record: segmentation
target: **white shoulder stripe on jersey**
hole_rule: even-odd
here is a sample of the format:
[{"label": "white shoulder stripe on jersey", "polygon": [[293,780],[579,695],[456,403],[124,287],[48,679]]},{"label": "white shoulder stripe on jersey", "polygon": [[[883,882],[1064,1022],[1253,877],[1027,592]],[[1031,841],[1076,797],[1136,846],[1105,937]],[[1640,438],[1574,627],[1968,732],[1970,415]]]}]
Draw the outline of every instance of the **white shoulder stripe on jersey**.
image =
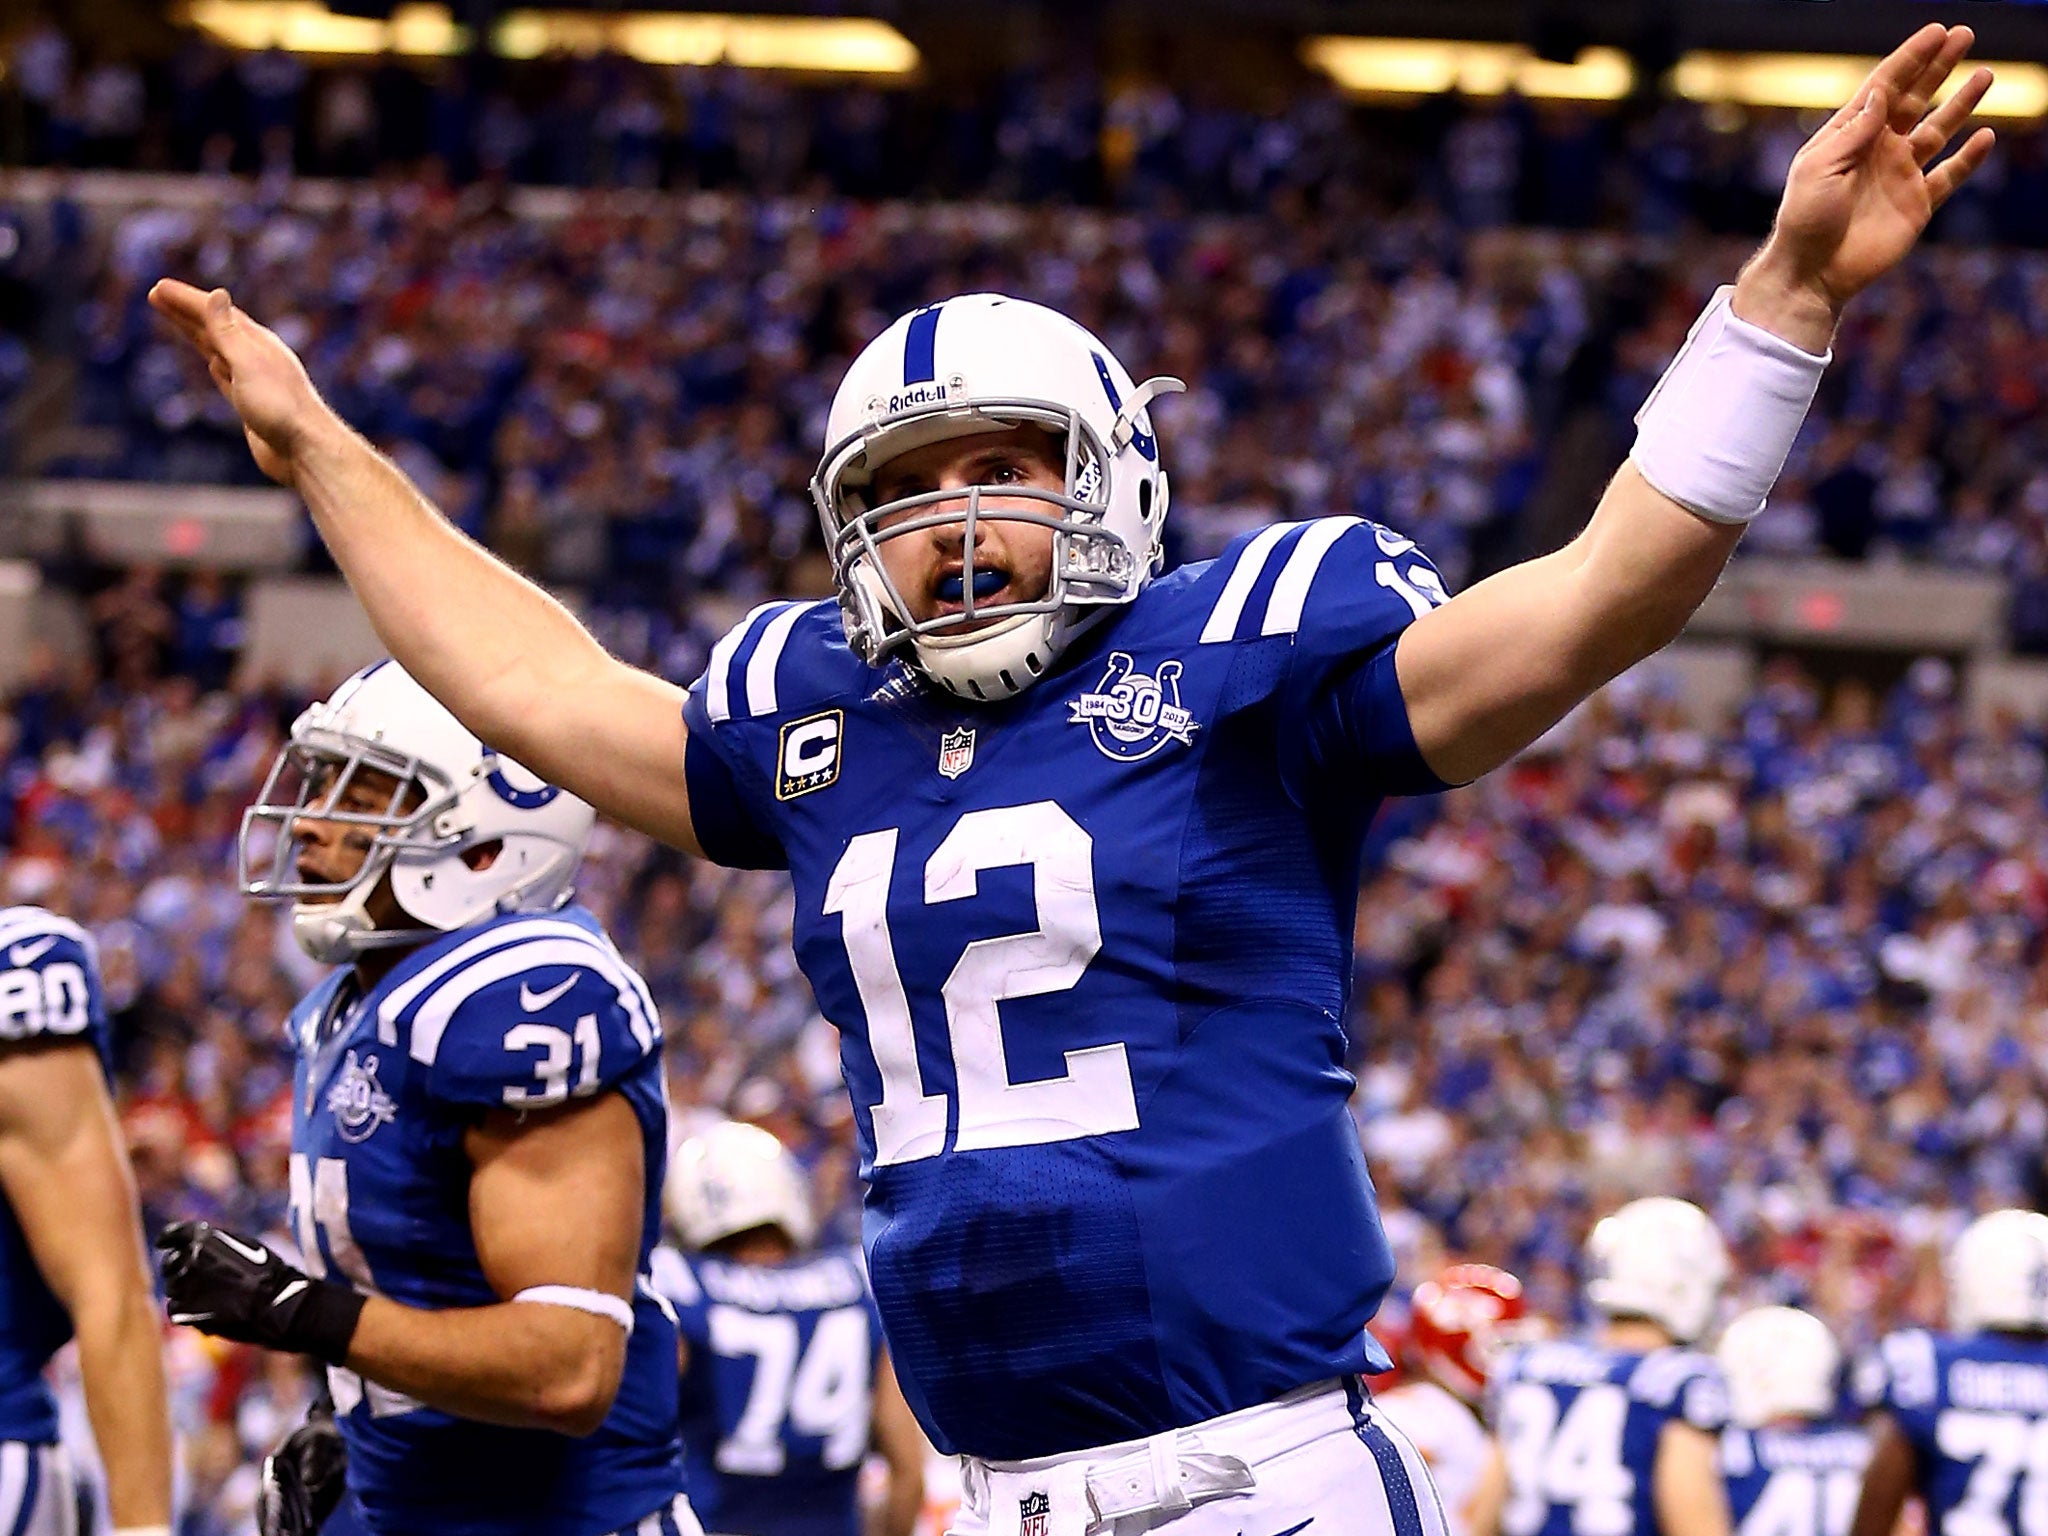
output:
[{"label": "white shoulder stripe on jersey", "polygon": [[1295,523],[1278,523],[1261,530],[1242,550],[1200,635],[1201,644],[1227,642],[1235,638],[1237,626],[1252,590],[1278,542],[1299,525]]},{"label": "white shoulder stripe on jersey", "polygon": [[40,908],[19,906],[0,910],[0,946],[8,946],[29,939],[46,936],[53,936],[79,943],[97,965],[97,950],[95,941],[88,932],[77,924]]},{"label": "white shoulder stripe on jersey", "polygon": [[706,671],[706,707],[709,717],[714,724],[730,719],[730,673],[734,657],[747,636],[762,617],[781,605],[775,601],[755,607],[730,631],[718,641],[711,652]]},{"label": "white shoulder stripe on jersey", "polygon": [[1297,633],[1309,592],[1318,570],[1333,546],[1348,530],[1364,526],[1362,518],[1348,516],[1319,519],[1309,523],[1295,542],[1268,599],[1260,634],[1267,636]]},{"label": "white shoulder stripe on jersey", "polygon": [[573,938],[607,950],[616,957],[616,951],[588,930],[567,920],[536,915],[532,918],[499,925],[471,939],[442,956],[397,987],[378,1003],[378,1033],[381,1044],[397,1045],[397,1019],[410,1006],[452,972],[494,950],[525,941],[552,938]]},{"label": "white shoulder stripe on jersey", "polygon": [[459,972],[423,1002],[412,1020],[408,1052],[413,1059],[428,1067],[434,1064],[443,1037],[455,1011],[474,994],[492,984],[539,966],[569,966],[594,971],[613,986],[628,1014],[630,1026],[644,1053],[656,1049],[657,1034],[645,1010],[640,990],[626,979],[631,974],[622,963],[579,930],[577,940],[549,939],[495,951]]},{"label": "white shoulder stripe on jersey", "polygon": [[757,717],[773,713],[777,707],[776,669],[793,625],[815,604],[792,602],[768,621],[747,667],[745,677],[747,706],[750,716]]}]

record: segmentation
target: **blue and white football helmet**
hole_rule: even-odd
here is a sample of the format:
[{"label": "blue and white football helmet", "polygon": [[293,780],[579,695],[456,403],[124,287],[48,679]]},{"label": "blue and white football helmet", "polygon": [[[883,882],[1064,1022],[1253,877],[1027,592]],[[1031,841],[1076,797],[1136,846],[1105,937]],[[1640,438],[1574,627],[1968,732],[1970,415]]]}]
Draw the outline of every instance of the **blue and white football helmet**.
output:
[{"label": "blue and white football helmet", "polygon": [[1753,1308],[1735,1317],[1724,1330],[1716,1354],[1727,1377],[1731,1409],[1738,1424],[1756,1429],[1785,1418],[1814,1420],[1828,1418],[1837,1408],[1842,1362],[1841,1350],[1828,1326],[1815,1315],[1790,1307],[1773,1305]]},{"label": "blue and white football helmet", "polygon": [[1967,1226],[1949,1253],[1946,1268],[1950,1327],[1959,1334],[1989,1330],[2048,1331],[2048,1214],[2006,1208],[1979,1217]]},{"label": "blue and white football helmet", "polygon": [[1689,1201],[1668,1197],[1649,1197],[1632,1201],[1597,1223],[1587,1242],[1586,1300],[1607,1318],[1642,1318],[1658,1325],[1677,1342],[1690,1343],[1703,1336],[1711,1323],[1730,1268],[1725,1244],[1707,1214]]},{"label": "blue and white football helmet", "polygon": [[808,1248],[815,1236],[816,1222],[807,1182],[796,1160],[773,1134],[745,1122],[723,1121],[681,1144],[671,1158],[664,1193],[668,1217],[686,1247],[699,1251],[727,1237],[761,1227],[779,1227],[797,1249]]},{"label": "blue and white football helmet", "polygon": [[[1157,395],[1185,387],[1163,376],[1136,383],[1105,345],[1077,323],[1044,306],[995,294],[972,294],[922,308],[899,319],[860,353],[837,390],[828,418],[827,448],[811,487],[831,555],[849,644],[870,665],[905,648],[919,671],[964,700],[996,700],[1016,695],[1036,680],[1080,633],[1134,598],[1160,567],[1168,488],[1146,405]],[[992,485],[914,495],[876,506],[867,495],[875,470],[891,458],[935,442],[1028,424],[1044,427],[1064,441],[1067,469],[1063,491]],[[963,527],[966,553],[962,612],[919,621],[878,558],[878,545],[949,524]],[[1041,598],[976,607],[973,529],[984,518],[1036,524],[1054,531],[1050,585]],[[983,499],[997,496],[1013,505],[984,508]]]},{"label": "blue and white football helmet", "polygon": [[[589,805],[540,779],[482,743],[394,661],[369,666],[297,717],[255,803],[244,812],[238,851],[238,880],[245,896],[292,901],[294,934],[303,950],[322,963],[344,964],[365,950],[418,943],[435,931],[452,931],[506,912],[551,911],[565,904],[596,818]],[[355,828],[368,846],[359,871],[343,882],[304,879],[298,868],[299,822],[313,820]],[[395,783],[388,803],[376,813],[337,809],[351,781],[365,769],[387,774]],[[412,924],[380,929],[366,911],[368,899],[387,874],[395,901]],[[472,868],[464,855],[495,842],[497,855],[483,868]]]}]

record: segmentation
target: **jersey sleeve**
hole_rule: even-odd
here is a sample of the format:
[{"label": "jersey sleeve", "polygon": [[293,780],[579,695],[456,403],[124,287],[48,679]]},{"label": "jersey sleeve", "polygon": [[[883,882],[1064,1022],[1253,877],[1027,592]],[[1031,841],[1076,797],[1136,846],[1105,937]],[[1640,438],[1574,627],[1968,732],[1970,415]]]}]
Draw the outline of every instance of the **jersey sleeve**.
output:
[{"label": "jersey sleeve", "polygon": [[[788,858],[774,829],[775,792],[770,773],[752,755],[765,748],[779,753],[787,744],[773,735],[773,724],[755,720],[759,704],[774,705],[774,673],[804,604],[768,604],[754,610],[713,647],[704,675],[687,691],[684,710],[687,738],[684,764],[692,826],[705,853],[712,861],[732,868],[787,869]],[[805,768],[812,745],[801,739],[793,749]]]},{"label": "jersey sleeve", "polygon": [[1709,1434],[1718,1435],[1729,1425],[1732,1417],[1725,1375],[1715,1358],[1693,1350],[1677,1350],[1648,1357],[1630,1379],[1631,1395],[1668,1419],[1681,1421]]},{"label": "jersey sleeve", "polygon": [[615,1086],[660,1053],[659,1018],[643,982],[603,940],[549,923],[546,931],[495,949],[452,973],[424,998],[412,1020],[410,1054],[427,1067],[426,1092],[434,1099],[456,1105],[537,1109],[591,1096]]},{"label": "jersey sleeve", "polygon": [[1940,1399],[1940,1364],[1933,1337],[1922,1329],[1906,1329],[1887,1336],[1857,1363],[1851,1387],[1860,1406],[1867,1412],[1884,1411],[1894,1419],[1908,1440],[1917,1447],[1931,1447]]},{"label": "jersey sleeve", "polygon": [[1268,566],[1278,566],[1259,627],[1262,634],[1291,633],[1295,639],[1283,692],[1282,720],[1300,722],[1293,767],[1298,789],[1320,779],[1383,795],[1430,793],[1449,787],[1425,764],[1416,746],[1394,665],[1395,642],[1408,625],[1448,599],[1438,572],[1413,542],[1378,524],[1343,516],[1306,523],[1297,535],[1274,546]]},{"label": "jersey sleeve", "polygon": [[72,1039],[87,1043],[103,1055],[108,1047],[108,1025],[98,968],[96,947],[90,935],[76,924],[39,909],[16,909],[0,915],[0,1045],[31,1040]]}]

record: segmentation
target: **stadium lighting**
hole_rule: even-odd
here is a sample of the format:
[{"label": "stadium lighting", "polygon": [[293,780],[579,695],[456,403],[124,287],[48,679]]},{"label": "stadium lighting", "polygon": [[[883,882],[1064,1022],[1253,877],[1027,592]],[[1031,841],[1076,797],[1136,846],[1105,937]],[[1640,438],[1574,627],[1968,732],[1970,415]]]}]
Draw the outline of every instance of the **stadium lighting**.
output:
[{"label": "stadium lighting", "polygon": [[906,74],[919,67],[919,51],[894,26],[869,18],[754,17],[713,14],[640,12],[612,14],[527,10],[508,12],[494,33],[494,51],[509,58],[536,58],[552,52],[591,53],[606,51],[622,53],[648,63],[671,65],[709,65],[723,62],[740,67],[829,73]]},{"label": "stadium lighting", "polygon": [[[1691,52],[1681,57],[1671,80],[1677,94],[1692,101],[1764,108],[1834,109],[1850,98],[1878,60],[1859,56],[1756,53],[1744,54]],[[1989,62],[1996,78],[1992,89],[1977,109],[1976,116],[2011,119],[2038,118],[2048,111],[2048,69],[2036,63]]]},{"label": "stadium lighting", "polygon": [[251,51],[279,48],[292,53],[332,55],[374,55],[388,52],[406,56],[431,57],[455,54],[467,44],[466,29],[457,27],[446,5],[416,2],[398,6],[388,21],[332,13],[318,0],[191,0],[185,9],[185,20],[229,47]]},{"label": "stadium lighting", "polygon": [[1615,48],[1589,48],[1571,65],[1545,61],[1524,47],[1506,44],[1424,39],[1318,36],[1303,44],[1303,57],[1344,89],[1363,95],[1413,97],[1456,91],[1469,96],[1489,97],[1514,92],[1531,98],[1606,101],[1622,99],[1632,88],[1635,73],[1625,53]]},{"label": "stadium lighting", "polygon": [[[1453,91],[1472,97],[1493,97],[1512,92],[1534,99],[1613,101],[1625,97],[1635,85],[1635,72],[1625,53],[1611,48],[1587,48],[1573,64],[1550,63],[1517,45],[1432,39],[1318,36],[1303,44],[1303,58],[1345,90],[1364,96],[1413,98]],[[1688,52],[1675,67],[1671,85],[1678,95],[1700,103],[1753,108],[1832,109],[1850,98],[1877,60],[1847,55]],[[2048,115],[2048,67],[2033,63],[1991,62],[1997,80],[1977,115],[2005,119],[2030,119]]]},{"label": "stadium lighting", "polygon": [[[522,9],[508,12],[491,32],[491,51],[507,58],[538,58],[549,54],[614,52],[656,65],[732,65],[745,68],[840,74],[901,75],[915,71],[921,62],[916,46],[886,22],[858,17],[823,18],[656,12],[611,13]],[[400,4],[388,22],[335,14],[318,0],[189,0],[185,20],[228,46],[249,51],[275,47],[303,54],[436,57],[455,54],[469,45],[468,30],[456,24],[448,7],[437,3]]]}]

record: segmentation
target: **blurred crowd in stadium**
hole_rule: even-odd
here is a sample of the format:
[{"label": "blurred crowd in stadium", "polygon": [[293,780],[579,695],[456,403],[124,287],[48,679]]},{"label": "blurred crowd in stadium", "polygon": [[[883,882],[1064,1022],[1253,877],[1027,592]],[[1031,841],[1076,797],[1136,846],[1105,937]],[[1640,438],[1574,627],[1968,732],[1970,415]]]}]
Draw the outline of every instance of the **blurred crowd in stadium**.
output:
[{"label": "blurred crowd in stadium", "polygon": [[[963,187],[1009,200],[936,206],[726,194],[702,201],[532,203],[431,171],[389,176],[326,206],[278,183],[228,184],[223,206],[108,206],[66,193],[0,207],[1,404],[27,380],[30,344],[77,361],[69,437],[36,455],[38,474],[224,483],[256,476],[222,401],[149,316],[142,295],[162,272],[236,282],[238,298],[303,349],[323,391],[472,528],[545,580],[578,587],[600,607],[660,609],[706,586],[743,596],[785,589],[816,536],[806,488],[832,386],[858,342],[931,293],[999,288],[1061,305],[1150,369],[1188,378],[1192,396],[1169,405],[1180,556],[1199,557],[1269,519],[1355,510],[1417,536],[1455,587],[1567,530],[1531,527],[1545,484],[1583,474],[1584,440],[1562,429],[1590,418],[1605,437],[1593,458],[1617,458],[1632,415],[1714,280],[1730,274],[1746,243],[1711,232],[1744,224],[1690,171],[1671,170],[1669,219],[1640,187],[1617,234],[1493,228],[1507,219],[1591,224],[1524,201],[1530,185],[1600,186],[1606,173],[1534,174],[1523,135],[1556,128],[1547,111],[1474,109],[1430,138],[1402,117],[1403,153],[1382,157],[1338,102],[1316,97],[1279,122],[1246,118],[1217,136],[1218,155],[1265,157],[1262,171],[1183,161],[1205,138],[1176,127],[1161,197],[1124,184],[1116,213],[1058,209],[994,172]],[[2012,622],[2021,649],[2048,649],[2048,264],[2029,250],[1937,247],[1857,309],[1755,550],[1926,560],[2010,572],[2020,584]],[[1673,107],[1673,154],[1696,171],[1739,140],[1741,178],[1758,196],[1781,179],[1799,124],[1759,121],[1750,140],[1716,134]],[[878,135],[911,107],[878,92],[828,93],[799,112],[754,78],[704,87],[769,98],[762,119],[805,133],[846,103],[873,101]],[[1953,236],[2016,238],[1997,190],[1943,213]],[[875,161],[930,173],[915,189],[827,175],[827,192],[953,190],[933,161],[876,148]],[[1256,212],[1203,214],[1181,193],[1246,179]],[[2029,186],[2025,135],[1995,163],[2008,188]],[[1479,142],[1494,135],[1505,192],[1490,204]],[[249,98],[267,55],[217,66]],[[745,169],[706,182],[806,186]],[[995,144],[1034,142],[1029,126],[996,125]],[[1110,138],[1087,116],[1090,157]]]}]

